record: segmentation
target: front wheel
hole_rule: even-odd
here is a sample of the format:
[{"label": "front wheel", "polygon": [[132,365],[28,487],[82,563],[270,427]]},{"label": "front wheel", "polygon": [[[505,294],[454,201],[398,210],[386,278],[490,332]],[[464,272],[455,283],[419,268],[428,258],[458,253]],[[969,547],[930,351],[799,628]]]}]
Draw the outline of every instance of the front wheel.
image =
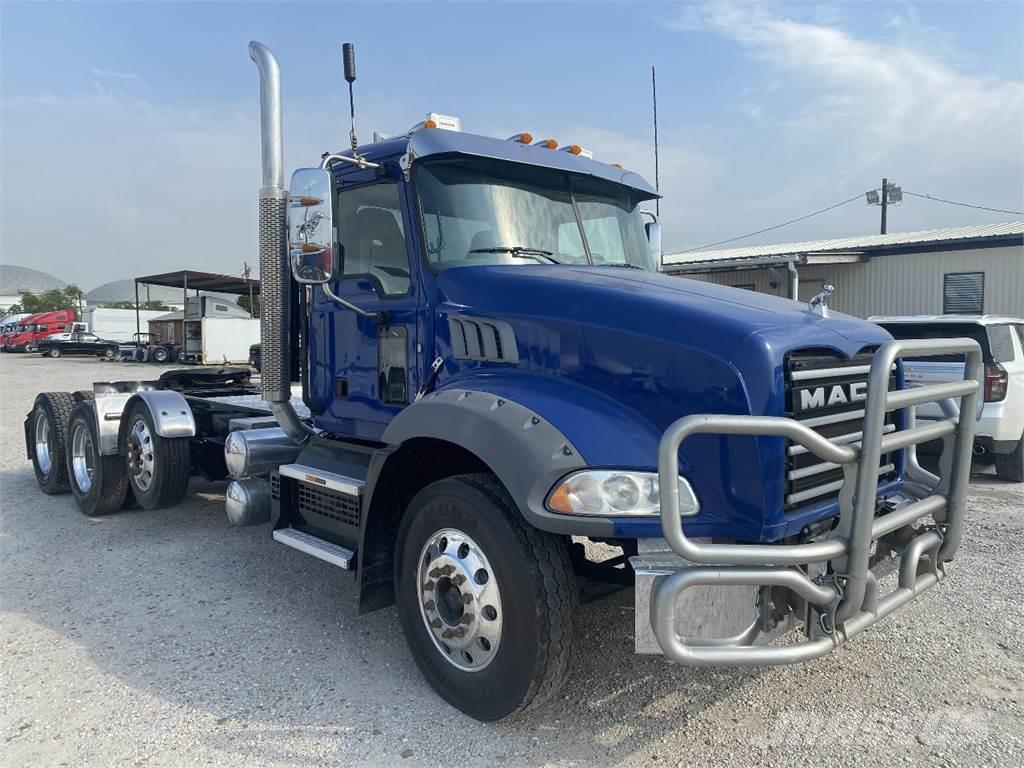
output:
[{"label": "front wheel", "polygon": [[118,351],[114,348],[109,347],[103,350],[103,357],[109,360],[113,359]]},{"label": "front wheel", "polygon": [[508,493],[493,475],[473,474],[453,477],[428,485],[411,501],[400,527],[395,554],[395,589],[399,617],[412,655],[425,678],[443,699],[477,720],[494,721],[540,704],[558,690],[566,676],[571,648],[577,589],[564,539],[528,526]]},{"label": "front wheel", "polygon": [[151,360],[156,363],[164,363],[168,361],[169,353],[167,349],[163,347],[156,347],[151,354]]},{"label": "front wheel", "polygon": [[59,348],[54,347],[43,353],[51,358],[58,358],[61,356],[61,352]]},{"label": "front wheel", "polygon": [[1012,482],[1024,482],[1024,436],[1019,440],[1015,448],[1011,453],[1004,455],[996,455],[995,462],[997,477]]}]

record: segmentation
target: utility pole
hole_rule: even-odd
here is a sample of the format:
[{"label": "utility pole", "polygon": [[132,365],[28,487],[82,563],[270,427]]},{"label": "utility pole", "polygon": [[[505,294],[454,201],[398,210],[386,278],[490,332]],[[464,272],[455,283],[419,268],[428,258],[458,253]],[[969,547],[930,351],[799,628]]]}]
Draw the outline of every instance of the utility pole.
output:
[{"label": "utility pole", "polygon": [[880,203],[881,207],[881,217],[880,234],[886,234],[887,224],[887,211],[888,189],[887,178],[882,178],[881,195],[881,199]]}]

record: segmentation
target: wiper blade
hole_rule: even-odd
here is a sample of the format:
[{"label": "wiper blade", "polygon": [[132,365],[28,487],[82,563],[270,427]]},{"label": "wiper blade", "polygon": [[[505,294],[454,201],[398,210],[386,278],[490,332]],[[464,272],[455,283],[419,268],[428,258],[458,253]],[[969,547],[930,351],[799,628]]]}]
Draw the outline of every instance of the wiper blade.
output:
[{"label": "wiper blade", "polygon": [[467,253],[504,253],[516,256],[541,256],[556,264],[562,263],[558,259],[554,258],[552,252],[545,250],[520,246],[500,246],[495,247],[471,249]]},{"label": "wiper blade", "polygon": [[628,263],[609,262],[607,263],[596,264],[593,266],[596,266],[626,268],[642,270],[646,271],[645,268],[639,265]]}]

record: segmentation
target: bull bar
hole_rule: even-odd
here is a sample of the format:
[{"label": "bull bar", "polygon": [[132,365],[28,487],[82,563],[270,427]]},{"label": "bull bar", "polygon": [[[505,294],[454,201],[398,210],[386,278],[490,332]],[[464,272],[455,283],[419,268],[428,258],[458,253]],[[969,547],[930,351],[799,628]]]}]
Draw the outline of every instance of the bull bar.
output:
[{"label": "bull bar", "polygon": [[[979,391],[983,373],[981,351],[976,341],[965,339],[891,341],[878,348],[870,368],[862,437],[859,443],[837,444],[791,418],[732,415],[690,415],[671,424],[660,441],[658,460],[662,530],[666,542],[687,564],[655,579],[650,602],[650,623],[663,653],[673,661],[692,666],[733,665],[742,666],[791,664],[822,657],[940,581],[961,542]],[[794,544],[704,543],[685,535],[679,505],[679,447],[689,436],[703,433],[785,437],[844,470],[837,525],[820,540]],[[686,639],[676,629],[676,603],[680,594],[693,586],[756,586],[763,597],[769,589],[776,602],[787,602],[786,612],[804,614],[806,640],[783,644],[754,644],[759,632],[756,624],[738,635],[719,639]],[[963,380],[889,391],[889,374],[898,356],[910,355],[921,357],[961,353],[967,357]],[[912,500],[883,514],[877,514],[878,468],[882,454],[905,448],[905,492]],[[895,551],[899,560],[898,587],[880,597],[878,579],[872,569],[873,547]],[[916,458],[917,444],[942,439],[938,477],[921,467]],[[918,426],[914,414],[916,405],[939,401],[946,418]],[[907,410],[903,430],[884,432],[887,412]],[[929,515],[935,523],[913,527]],[[812,567],[823,571],[812,578]],[[952,400],[961,397],[959,409]]]}]

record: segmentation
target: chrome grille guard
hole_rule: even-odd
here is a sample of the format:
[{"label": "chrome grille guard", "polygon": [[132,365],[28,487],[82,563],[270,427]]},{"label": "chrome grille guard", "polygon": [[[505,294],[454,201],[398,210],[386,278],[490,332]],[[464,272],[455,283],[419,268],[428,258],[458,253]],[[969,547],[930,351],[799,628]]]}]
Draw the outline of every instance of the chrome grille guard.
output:
[{"label": "chrome grille guard", "polygon": [[[858,443],[837,445],[791,418],[725,415],[693,415],[676,420],[663,435],[658,451],[662,534],[673,551],[689,563],[655,582],[650,604],[650,622],[663,653],[674,661],[689,665],[771,665],[795,663],[820,657],[888,615],[944,577],[944,564],[953,557],[961,541],[979,392],[983,374],[981,351],[976,341],[967,338],[942,340],[905,340],[886,343],[875,353],[869,376],[862,440]],[[843,469],[838,525],[820,541],[789,545],[701,543],[684,535],[678,500],[679,447],[689,436],[703,433],[785,437]],[[754,645],[755,631],[719,640],[681,638],[676,631],[675,603],[684,589],[703,586],[747,585],[784,590],[792,613],[802,606],[806,614],[806,641],[779,645]],[[931,356],[964,353],[967,360],[963,380],[888,392],[889,369],[900,355]],[[915,500],[877,517],[878,464],[881,454],[906,448],[904,491]],[[881,539],[900,557],[898,588],[880,597],[876,575],[870,570],[873,544]],[[916,445],[936,439],[943,440],[938,477],[925,470],[917,463]],[[941,402],[945,419],[917,426],[913,408],[927,402]],[[907,409],[906,428],[885,432],[886,412]],[[812,579],[806,570],[815,564],[828,564],[827,572]],[[930,515],[936,525],[912,526]],[[951,399],[961,397],[959,410]]]}]

